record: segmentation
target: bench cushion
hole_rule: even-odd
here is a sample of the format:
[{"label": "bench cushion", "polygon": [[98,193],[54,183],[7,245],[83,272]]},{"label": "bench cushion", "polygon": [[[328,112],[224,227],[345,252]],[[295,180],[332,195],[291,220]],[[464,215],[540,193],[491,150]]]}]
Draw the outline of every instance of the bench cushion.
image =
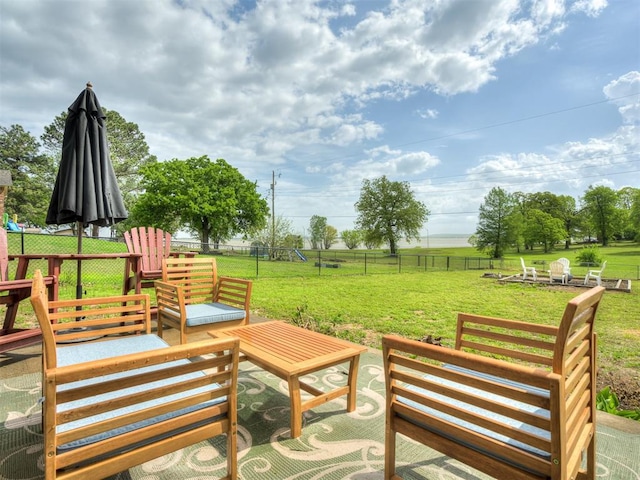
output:
[{"label": "bench cushion", "polygon": [[[541,450],[475,424],[399,396],[398,401],[438,418],[515,447],[546,459],[550,459],[550,454]],[[462,401],[450,398],[434,392],[411,385],[407,388],[431,399],[463,409],[477,415],[495,420],[520,430],[536,435],[545,439],[550,439],[550,432]],[[512,407],[528,413],[533,413],[548,419],[550,415],[549,411],[535,406],[475,388],[437,376],[425,375],[424,379],[481,397],[495,403]],[[516,387],[539,395],[549,397],[549,392],[524,384],[511,381],[484,373],[447,365],[447,368],[512,387]],[[468,447],[479,450],[476,446],[461,442],[445,432],[434,431],[433,427],[420,424],[421,427],[448,438],[459,443],[463,443]],[[483,452],[488,455],[495,456],[492,452]]]},{"label": "bench cushion", "polygon": [[220,303],[213,303],[186,305],[186,324],[188,327],[222,322],[228,321],[241,320],[245,319],[245,311],[235,307]]},{"label": "bench cushion", "polygon": [[[138,335],[105,341],[71,345],[57,349],[59,366],[71,365],[85,362],[164,348],[169,345],[155,335]],[[136,404],[116,410],[99,414],[56,426],[58,434],[94,423],[166,403],[195,394],[212,390],[220,386],[213,384]],[[73,441],[58,447],[60,453],[109,438],[216,404],[226,401],[226,396],[152,418],[119,427],[99,434]],[[58,413],[99,402],[187,380],[204,376],[203,372],[193,372],[111,392],[58,405]],[[166,363],[66,384],[60,386],[60,391],[145,373],[174,366],[188,363],[188,359]]]}]

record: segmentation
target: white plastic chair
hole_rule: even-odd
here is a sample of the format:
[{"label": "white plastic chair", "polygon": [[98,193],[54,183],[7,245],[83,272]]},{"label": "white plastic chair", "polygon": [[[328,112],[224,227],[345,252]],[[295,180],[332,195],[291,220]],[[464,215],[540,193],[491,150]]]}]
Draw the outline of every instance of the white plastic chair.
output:
[{"label": "white plastic chair", "polygon": [[598,270],[589,270],[585,277],[584,281],[584,285],[587,285],[590,278],[591,278],[595,279],[598,286],[602,285],[601,284],[602,273],[604,272],[606,265],[607,261],[603,261],[601,268]]},{"label": "white plastic chair", "polygon": [[556,260],[564,265],[564,272],[566,275],[570,275],[571,273],[570,263],[569,259],[562,257],[564,258],[558,258],[560,259]]},{"label": "white plastic chair", "polygon": [[551,284],[555,280],[560,280],[562,284],[567,284],[567,275],[565,271],[565,266],[562,262],[558,261],[552,261],[550,264],[550,270],[548,270],[549,277],[549,281]]},{"label": "white plastic chair", "polygon": [[523,271],[523,281],[525,281],[526,280],[528,275],[531,274],[532,277],[535,282],[537,279],[537,273],[535,267],[527,267],[523,258],[521,256],[520,258]]}]

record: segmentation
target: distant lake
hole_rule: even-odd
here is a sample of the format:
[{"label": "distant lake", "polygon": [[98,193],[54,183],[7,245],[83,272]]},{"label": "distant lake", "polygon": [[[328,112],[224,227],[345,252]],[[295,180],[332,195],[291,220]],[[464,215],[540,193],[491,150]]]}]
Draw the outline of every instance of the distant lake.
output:
[{"label": "distant lake", "polygon": [[[466,247],[472,246],[468,242],[469,237],[473,234],[435,234],[421,237],[419,241],[407,242],[403,240],[398,243],[399,248],[412,248],[416,247],[429,248],[443,248]],[[224,246],[245,247],[249,247],[252,242],[240,239],[232,239]],[[331,246],[332,249],[345,249],[347,248],[340,239]],[[197,243],[197,240],[179,237],[175,239],[179,242],[193,242]],[[309,240],[306,240],[304,248],[310,248]],[[386,247],[383,244],[382,248]],[[361,246],[359,248],[365,248]]]},{"label": "distant lake", "polygon": [[[398,244],[398,248],[411,248],[415,247],[432,248],[443,248],[466,247],[472,246],[468,242],[469,237],[473,234],[437,234],[420,237],[420,241],[405,242],[407,241],[401,240]],[[333,244],[331,248],[336,249],[345,249],[346,247],[343,242],[340,240]]]}]

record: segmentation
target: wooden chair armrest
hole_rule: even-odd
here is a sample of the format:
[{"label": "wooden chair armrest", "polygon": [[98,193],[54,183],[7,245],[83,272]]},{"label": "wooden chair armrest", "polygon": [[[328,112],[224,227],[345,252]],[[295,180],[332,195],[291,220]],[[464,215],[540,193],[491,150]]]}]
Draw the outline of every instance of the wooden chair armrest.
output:
[{"label": "wooden chair armrest", "polygon": [[156,301],[159,309],[169,309],[177,312],[181,312],[185,305],[183,288],[175,283],[157,280],[154,282],[156,293]]},{"label": "wooden chair armrest", "polygon": [[197,254],[198,256],[198,252],[187,251],[183,252],[179,251],[174,251],[169,253],[169,257],[174,258],[178,258],[182,257],[189,258],[194,258]]}]

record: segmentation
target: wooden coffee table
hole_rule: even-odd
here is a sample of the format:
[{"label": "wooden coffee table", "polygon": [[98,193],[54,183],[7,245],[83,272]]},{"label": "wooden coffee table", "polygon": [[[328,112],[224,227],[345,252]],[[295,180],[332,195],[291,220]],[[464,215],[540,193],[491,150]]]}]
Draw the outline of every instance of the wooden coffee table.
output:
[{"label": "wooden coffee table", "polygon": [[[302,428],[302,413],[317,406],[346,394],[347,398],[347,412],[353,411],[356,405],[357,377],[360,353],[366,351],[366,347],[294,326],[280,321],[272,321],[207,332],[213,337],[233,336],[240,338],[240,350],[249,361],[288,382],[291,410],[291,438],[300,437]],[[349,361],[349,371],[346,385],[327,392],[323,392],[299,380],[303,375]],[[301,389],[313,395],[311,399],[302,402]]]}]

